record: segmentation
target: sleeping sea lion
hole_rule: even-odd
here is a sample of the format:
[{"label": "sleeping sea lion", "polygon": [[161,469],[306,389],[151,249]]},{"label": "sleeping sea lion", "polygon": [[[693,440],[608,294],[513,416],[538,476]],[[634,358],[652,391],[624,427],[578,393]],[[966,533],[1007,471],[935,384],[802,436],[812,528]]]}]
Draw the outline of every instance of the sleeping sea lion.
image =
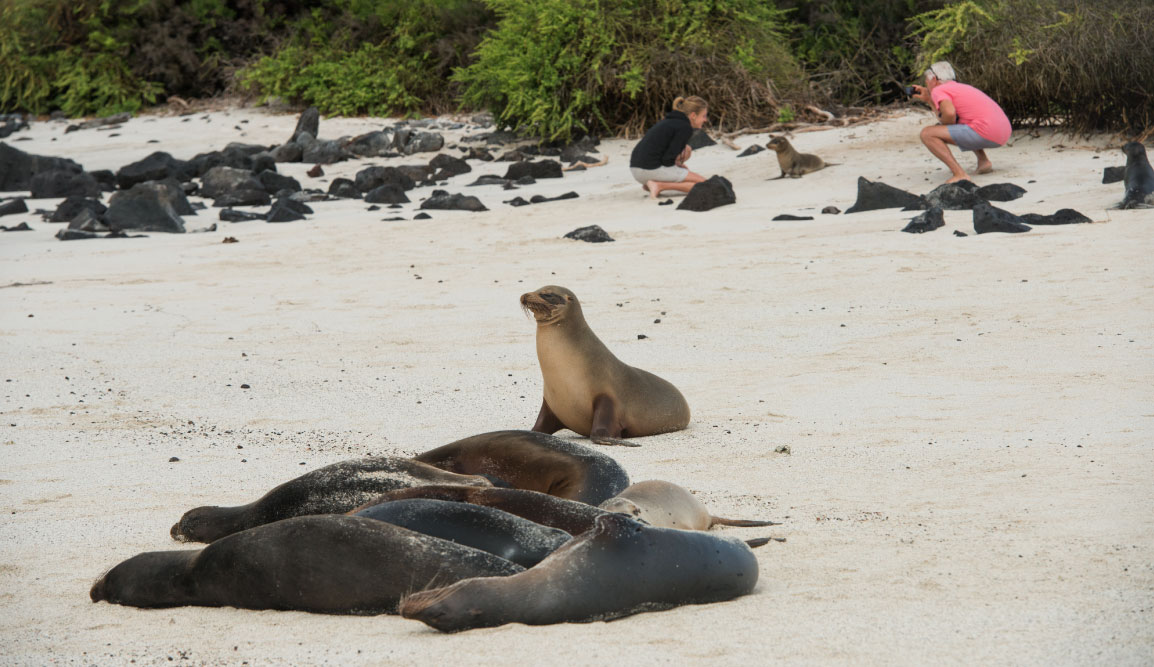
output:
[{"label": "sleeping sea lion", "polygon": [[419,620],[445,633],[509,623],[542,624],[607,620],[640,612],[677,606],[729,600],[751,592],[758,580],[758,562],[749,547],[739,540],[701,532],[655,528],[620,514],[607,514],[597,519],[594,528],[570,541],[532,569],[512,576],[467,579],[443,588],[428,590],[407,596],[400,605],[401,616]]},{"label": "sleeping sea lion", "polygon": [[507,576],[524,570],[520,566],[488,553],[368,518],[337,515],[316,515],[287,519],[229,535],[200,550],[145,552],[122,562],[102,576],[90,589],[91,600],[139,607],[212,606],[356,614],[394,613],[401,597],[413,591],[474,577]]},{"label": "sleeping sea lion", "polygon": [[635,483],[617,495],[600,504],[600,508],[612,512],[630,515],[656,527],[690,530],[707,530],[715,525],[724,525],[746,527],[780,525],[780,522],[731,519],[712,516],[704,505],[686,489],[670,482],[658,480],[651,480]]},{"label": "sleeping sea lion", "polygon": [[169,532],[177,541],[211,542],[230,534],[256,526],[296,516],[316,514],[344,513],[387,491],[424,484],[458,484],[480,487],[491,486],[491,482],[482,477],[452,473],[424,463],[401,457],[383,456],[348,460],[317,469],[275,487],[259,499],[249,504],[233,507],[204,506],[187,511]]},{"label": "sleeping sea lion", "polygon": [[835,165],[826,163],[817,155],[799,153],[783,135],[771,139],[767,144],[767,148],[774,150],[777,154],[777,158],[782,172],[778,179],[788,176],[798,178],[805,174],[819,170],[825,167]]},{"label": "sleeping sea lion", "polygon": [[527,568],[532,567],[573,537],[563,530],[542,525],[492,507],[431,499],[408,499],[383,503],[357,511],[355,515],[382,521],[421,533],[487,552]]},{"label": "sleeping sea lion", "polygon": [[629,485],[629,477],[619,464],[611,458],[591,448],[543,433],[532,431],[510,430],[482,434],[463,439],[420,454],[413,459],[455,473],[466,475],[482,475],[500,485],[540,492],[593,505],[597,504],[617,494]]},{"label": "sleeping sea lion", "polygon": [[671,383],[649,372],[626,365],[616,358],[588,327],[575,294],[562,286],[547,286],[520,296],[521,305],[537,322],[536,343],[538,358],[544,382],[544,393],[542,406],[532,430],[550,434],[564,428],[589,437],[595,444],[637,446],[624,439],[685,429],[691,413],[684,397]]}]

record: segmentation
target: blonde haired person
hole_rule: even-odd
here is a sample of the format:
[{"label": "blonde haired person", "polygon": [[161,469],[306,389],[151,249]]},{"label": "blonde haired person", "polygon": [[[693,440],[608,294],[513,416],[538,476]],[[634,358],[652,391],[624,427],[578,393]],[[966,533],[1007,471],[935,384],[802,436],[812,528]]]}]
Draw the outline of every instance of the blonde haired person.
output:
[{"label": "blonde haired person", "polygon": [[947,61],[938,61],[927,69],[924,75],[926,86],[913,86],[915,93],[913,97],[932,105],[941,124],[922,128],[921,140],[933,155],[945,163],[952,173],[947,184],[971,178],[954,158],[947,144],[957,145],[961,150],[974,152],[977,158],[977,174],[984,174],[994,170],[985,150],[1002,146],[1009,139],[1012,129],[1007,116],[998,104],[982,91],[972,86],[957,82],[953,67]]},{"label": "blonde haired person", "polygon": [[663,190],[674,190],[686,193],[697,183],[705,181],[704,177],[689,170],[685,164],[693,152],[688,143],[694,129],[700,129],[708,119],[708,106],[704,99],[696,96],[675,98],[672,110],[660,121],[648,130],[632,151],[630,165],[632,175],[650,194],[651,198],[656,199]]}]

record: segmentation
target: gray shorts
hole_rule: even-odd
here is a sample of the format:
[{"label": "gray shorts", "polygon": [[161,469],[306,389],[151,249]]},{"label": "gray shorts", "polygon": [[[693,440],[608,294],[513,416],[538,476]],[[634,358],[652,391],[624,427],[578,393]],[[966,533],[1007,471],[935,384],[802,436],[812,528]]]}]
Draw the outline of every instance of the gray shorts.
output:
[{"label": "gray shorts", "polygon": [[655,169],[631,168],[631,172],[633,176],[640,184],[645,185],[647,181],[653,181],[669,183],[679,183],[685,180],[689,173],[687,168],[674,165],[672,166],[662,167]]},{"label": "gray shorts", "polygon": [[1000,147],[1002,145],[984,138],[967,125],[961,124],[954,124],[946,126],[951,138],[958,147],[964,151],[974,151]]}]

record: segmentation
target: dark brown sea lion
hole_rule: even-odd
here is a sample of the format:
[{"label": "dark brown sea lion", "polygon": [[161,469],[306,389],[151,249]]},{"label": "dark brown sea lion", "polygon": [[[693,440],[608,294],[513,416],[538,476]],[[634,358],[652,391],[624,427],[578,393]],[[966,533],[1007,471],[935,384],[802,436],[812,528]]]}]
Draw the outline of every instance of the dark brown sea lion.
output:
[{"label": "dark brown sea lion", "polygon": [[229,535],[200,550],[150,552],[137,555],[113,567],[91,587],[91,600],[139,607],[214,606],[356,614],[394,613],[402,595],[472,577],[506,576],[523,571],[522,567],[488,553],[368,518],[337,515],[320,515],[291,518]]},{"label": "dark brown sea lion", "polygon": [[707,530],[715,525],[724,525],[746,527],[781,525],[777,522],[767,521],[730,519],[712,516],[704,505],[686,489],[670,482],[658,480],[650,480],[633,484],[614,497],[600,503],[600,508],[612,512],[630,515],[656,527],[690,530]]},{"label": "dark brown sea lion", "polygon": [[835,166],[824,162],[818,155],[799,153],[783,135],[771,139],[767,144],[767,148],[776,151],[781,173],[779,179],[787,176],[797,178],[828,166]]},{"label": "dark brown sea lion", "polygon": [[587,325],[577,298],[569,289],[557,286],[547,286],[521,296],[521,306],[531,313],[537,322],[536,347],[544,383],[544,398],[533,432],[553,433],[564,427],[589,438],[596,444],[637,446],[622,438],[646,436],[684,429],[690,420],[689,408],[683,395],[669,382],[649,372],[626,365],[615,357]]},{"label": "dark brown sea lion", "polygon": [[344,513],[387,491],[425,484],[456,484],[491,487],[491,482],[481,477],[455,474],[424,463],[401,457],[383,456],[348,460],[317,469],[275,487],[258,500],[245,505],[230,507],[204,506],[187,511],[169,533],[177,541],[211,542],[230,534],[274,521],[302,515]]},{"label": "dark brown sea lion", "polygon": [[482,434],[463,439],[420,454],[414,459],[454,473],[466,475],[482,475],[496,482],[498,486],[505,485],[518,489],[532,490],[593,505],[600,503],[628,487],[629,477],[617,462],[594,449],[540,432],[517,430],[510,430]]},{"label": "dark brown sea lion", "polygon": [[620,514],[608,514],[597,519],[594,529],[578,536],[530,570],[508,577],[474,578],[407,596],[400,605],[400,615],[421,621],[445,633],[511,623],[544,624],[606,620],[636,613],[681,605],[725,601],[751,592],[758,580],[758,565],[755,556],[743,541],[702,532],[655,528]]},{"label": "dark brown sea lion", "polygon": [[428,499],[408,499],[387,502],[357,511],[355,515],[386,522],[417,532],[485,551],[527,568],[532,567],[572,538],[566,531],[539,524],[495,508],[467,503]]},{"label": "dark brown sea lion", "polygon": [[1154,192],[1154,169],[1150,164],[1145,147],[1140,142],[1128,142],[1122,149],[1128,158],[1124,174],[1125,193],[1121,208],[1145,208],[1151,205],[1150,197]]},{"label": "dark brown sea lion", "polygon": [[355,513],[381,503],[404,499],[423,498],[475,504],[498,509],[542,525],[560,529],[572,535],[576,535],[590,529],[596,519],[609,513],[594,506],[533,491],[507,488],[483,488],[454,485],[428,485],[396,490],[383,494],[350,512]]}]

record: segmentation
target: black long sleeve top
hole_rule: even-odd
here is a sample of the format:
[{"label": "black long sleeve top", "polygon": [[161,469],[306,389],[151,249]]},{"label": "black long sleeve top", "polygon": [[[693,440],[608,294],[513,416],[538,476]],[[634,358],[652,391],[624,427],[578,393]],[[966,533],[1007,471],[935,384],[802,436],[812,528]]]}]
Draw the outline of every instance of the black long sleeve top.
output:
[{"label": "black long sleeve top", "polygon": [[687,144],[694,130],[686,114],[680,111],[673,110],[668,112],[664,118],[648,130],[632,151],[630,162],[630,168],[655,169],[674,165],[677,158]]}]

